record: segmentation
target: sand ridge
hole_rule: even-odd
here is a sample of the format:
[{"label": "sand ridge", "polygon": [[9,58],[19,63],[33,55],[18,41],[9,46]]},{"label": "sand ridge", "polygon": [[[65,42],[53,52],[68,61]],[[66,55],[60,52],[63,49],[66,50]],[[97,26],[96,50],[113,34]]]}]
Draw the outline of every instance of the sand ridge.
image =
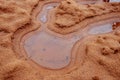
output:
[{"label": "sand ridge", "polygon": [[[22,56],[18,56],[16,52],[20,49],[18,44],[21,38],[18,38],[25,34],[31,31],[35,30],[40,27],[40,25],[36,20],[32,19],[32,12],[38,3],[39,2],[44,2],[45,0],[18,0],[1,0],[0,3],[0,80],[109,80],[119,80],[120,78],[119,58],[120,58],[119,54],[120,52],[120,33],[119,29],[111,33],[107,34],[97,35],[93,36],[89,36],[82,40],[83,41],[78,41],[75,45],[75,49],[74,48],[73,52],[75,51],[76,57],[77,55],[75,62],[70,67],[63,70],[51,70],[40,67],[39,69],[34,67],[33,65],[29,63],[29,60],[28,60]],[[81,53],[82,51],[83,57],[84,58],[80,59]],[[72,2],[76,4],[76,3],[72,1]],[[120,3],[116,3],[114,4],[118,4]],[[12,42],[16,42],[15,44]],[[107,3],[106,3],[106,4],[110,5]]]}]

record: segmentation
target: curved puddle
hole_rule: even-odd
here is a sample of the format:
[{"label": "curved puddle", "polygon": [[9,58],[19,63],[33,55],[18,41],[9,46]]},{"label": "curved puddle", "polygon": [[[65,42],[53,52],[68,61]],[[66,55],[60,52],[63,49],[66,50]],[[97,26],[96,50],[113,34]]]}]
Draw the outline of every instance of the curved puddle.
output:
[{"label": "curved puddle", "polygon": [[41,21],[43,24],[40,30],[38,30],[32,33],[32,36],[26,35],[25,38],[26,38],[23,44],[25,50],[29,58],[35,62],[36,63],[44,67],[52,69],[58,69],[62,68],[66,66],[70,63],[71,59],[71,51],[74,44],[79,40],[86,36],[86,32],[87,30],[87,35],[99,34],[111,32],[112,30],[112,24],[117,21],[118,21],[118,19],[114,20],[108,21],[110,23],[101,24],[95,25],[97,26],[90,25],[88,26],[92,26],[92,27],[88,29],[89,28],[85,28],[80,34],[74,34],[73,36],[69,37],[65,38],[67,37],[62,37],[55,35],[53,35],[46,31],[45,28],[46,27],[45,24],[47,22],[47,18],[49,10],[53,9],[58,3],[50,3],[52,4],[48,4],[44,6],[42,12],[39,14],[37,19]]},{"label": "curved puddle", "polygon": [[37,19],[44,23],[48,22],[47,21],[47,18],[49,10],[53,9],[54,7],[58,5],[58,3],[49,3],[51,4],[44,5],[44,8],[43,6],[42,10],[38,16]]}]

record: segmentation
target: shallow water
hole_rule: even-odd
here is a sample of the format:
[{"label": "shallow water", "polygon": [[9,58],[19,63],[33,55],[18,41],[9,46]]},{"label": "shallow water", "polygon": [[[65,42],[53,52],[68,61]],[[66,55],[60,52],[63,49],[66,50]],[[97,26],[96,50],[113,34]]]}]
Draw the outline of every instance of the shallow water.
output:
[{"label": "shallow water", "polygon": [[110,2],[120,2],[120,0],[110,0]]},{"label": "shallow water", "polygon": [[56,36],[51,35],[45,32],[40,32],[36,34],[35,34],[26,40],[24,46],[28,54],[29,55],[31,56],[29,57],[39,64],[45,67],[52,68],[56,69],[61,68],[69,64],[70,60],[71,47],[72,49],[74,42],[72,39],[66,39],[60,38]]},{"label": "shallow water", "polygon": [[107,33],[112,31],[112,25],[111,24],[107,24],[105,25],[101,25],[101,26],[90,29],[91,30],[87,33],[91,34],[94,34]]},{"label": "shallow water", "polygon": [[42,11],[38,16],[37,18],[41,21],[43,22],[42,28],[41,29],[36,31],[31,34],[33,35],[27,36],[27,35],[25,36],[26,38],[24,43],[23,44],[25,50],[29,58],[31,59],[38,64],[44,67],[52,69],[58,69],[62,68],[66,66],[70,63],[71,59],[71,51],[73,47],[74,44],[79,40],[86,36],[86,33],[91,35],[95,34],[99,34],[111,32],[112,30],[112,24],[116,21],[113,21],[109,23],[106,24],[106,23],[95,26],[91,25],[88,25],[93,27],[83,29],[83,32],[79,34],[74,34],[73,36],[69,37],[65,38],[67,37],[62,37],[58,36],[55,34],[53,35],[46,31],[44,27],[47,27],[44,25],[47,21],[48,11],[49,13],[50,9],[52,9],[59,3],[52,3],[50,4],[45,5]]},{"label": "shallow water", "polygon": [[44,23],[48,22],[47,21],[47,18],[49,10],[53,9],[54,7],[58,5],[58,3],[52,3],[45,5],[40,13],[37,18],[39,20]]}]

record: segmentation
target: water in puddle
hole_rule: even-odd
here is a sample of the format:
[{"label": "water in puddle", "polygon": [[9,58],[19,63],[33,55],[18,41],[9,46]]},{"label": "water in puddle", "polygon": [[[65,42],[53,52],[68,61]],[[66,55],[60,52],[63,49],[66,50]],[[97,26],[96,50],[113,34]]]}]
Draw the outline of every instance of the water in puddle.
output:
[{"label": "water in puddle", "polygon": [[110,2],[120,2],[120,0],[110,0]]},{"label": "water in puddle", "polygon": [[24,46],[26,51],[30,58],[39,64],[45,67],[47,67],[53,69],[57,69],[67,66],[69,64],[70,60],[71,48],[72,50],[73,45],[76,41],[77,38],[74,38],[74,40],[72,39],[66,39],[51,35],[46,32],[42,31],[44,32],[39,32],[34,34],[25,41]]},{"label": "water in puddle", "polygon": [[42,12],[40,12],[40,13],[37,18],[39,18],[37,19],[44,23],[47,22],[48,11],[52,9],[59,4],[57,3],[50,3],[52,4],[48,4],[43,7]]},{"label": "water in puddle", "polygon": [[[58,69],[62,68],[66,66],[70,63],[71,59],[71,51],[73,46],[76,42],[84,37],[84,33],[86,33],[86,32],[79,34],[77,34],[71,37],[67,38],[61,37],[54,35],[50,34],[44,30],[44,28],[41,29],[43,30],[39,30],[37,31],[32,33],[32,34],[33,35],[28,37],[26,34],[27,39],[25,39],[25,41],[23,45],[26,52],[29,58],[31,59],[38,64],[44,67],[52,69]],[[106,24],[93,27],[90,28],[87,32],[87,33],[93,35],[91,34],[95,34],[106,33],[112,31],[112,29],[111,22],[110,24]],[[39,18],[41,19],[38,19],[45,23],[46,21],[47,23],[47,15],[48,11],[54,7],[54,6],[58,4],[57,3],[51,4],[45,5],[45,6],[42,11],[38,17]],[[45,27],[45,25],[42,25],[42,27]]]},{"label": "water in puddle", "polygon": [[[101,20],[99,24],[99,21],[98,24],[94,26],[93,27],[94,24],[89,25],[90,28],[89,29],[87,32],[89,34],[93,34],[91,35],[97,34],[108,33],[112,31],[113,31],[113,24],[116,22],[120,22],[120,19],[119,18],[115,18],[113,19],[105,20],[105,21],[101,23]],[[117,28],[117,25],[116,26]]]}]

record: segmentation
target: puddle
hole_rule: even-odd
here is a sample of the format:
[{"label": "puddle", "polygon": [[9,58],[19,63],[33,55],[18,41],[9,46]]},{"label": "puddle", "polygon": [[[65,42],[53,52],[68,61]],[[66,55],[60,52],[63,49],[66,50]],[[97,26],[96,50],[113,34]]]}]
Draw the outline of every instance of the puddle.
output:
[{"label": "puddle", "polygon": [[[88,32],[86,33],[93,35],[91,34],[96,34],[107,33],[112,31],[112,26],[113,22],[108,24],[105,23],[105,24],[95,26],[90,28],[91,29],[85,28],[82,33],[73,35],[73,36],[68,38],[50,34],[50,33],[45,30],[47,28],[42,28],[45,27],[46,27],[44,23],[48,22],[47,21],[48,14],[49,10],[53,9],[58,3],[50,3],[52,4],[48,4],[44,6],[42,11],[37,18],[38,19],[43,22],[43,24],[41,29],[31,33],[28,33],[33,35],[27,35],[24,37],[25,41],[23,43],[24,48],[29,58],[35,62],[36,63],[44,67],[52,69],[60,69],[66,66],[70,63],[71,59],[71,51],[73,47],[73,46],[76,42],[84,37],[85,37],[86,31]],[[92,26],[94,25],[90,25],[88,26]]]},{"label": "puddle", "polygon": [[66,66],[70,63],[71,51],[72,48],[74,43],[78,40],[77,38],[71,39],[60,38],[56,36],[51,35],[45,32],[39,32],[34,34],[25,41],[24,46],[25,49],[30,58],[36,62],[37,63],[45,67],[53,69],[57,69],[62,68]]},{"label": "puddle", "polygon": [[[94,26],[93,25],[95,24],[89,25],[90,29],[87,31],[89,35],[90,34],[99,34],[108,33],[112,31],[113,31],[113,24],[116,22],[120,22],[120,19],[119,18],[115,18],[110,20],[105,20],[104,22],[100,21],[100,23],[98,22],[99,23]],[[117,28],[117,25],[116,26]]]},{"label": "puddle", "polygon": [[110,0],[110,2],[120,2],[120,0]]},{"label": "puddle", "polygon": [[38,15],[37,19],[44,23],[48,22],[47,21],[47,18],[49,10],[53,9],[54,7],[58,5],[58,3],[50,3],[52,4],[48,4],[43,7],[41,13]]},{"label": "puddle", "polygon": [[120,2],[120,0],[87,0],[89,1],[85,0],[77,0],[78,3],[83,4],[91,4],[104,2]]},{"label": "puddle", "polygon": [[[25,50],[27,53],[29,58],[36,62],[38,64],[44,67],[46,67],[52,69],[58,69],[62,68],[66,66],[70,63],[71,59],[71,51],[74,44],[79,40],[83,38],[83,36],[77,35],[72,36],[74,37],[67,38],[63,38],[53,35],[50,34],[45,31],[39,31],[38,29],[37,33],[33,33],[32,36],[30,36],[25,40],[24,45]],[[105,24],[107,25],[94,27],[92,29],[87,32],[90,34],[98,34],[107,32],[112,30],[111,25],[112,24]]]},{"label": "puddle", "polygon": [[111,24],[107,24],[99,25],[96,27],[91,28],[88,32],[90,34],[97,34],[108,33],[112,31],[112,22]]}]

